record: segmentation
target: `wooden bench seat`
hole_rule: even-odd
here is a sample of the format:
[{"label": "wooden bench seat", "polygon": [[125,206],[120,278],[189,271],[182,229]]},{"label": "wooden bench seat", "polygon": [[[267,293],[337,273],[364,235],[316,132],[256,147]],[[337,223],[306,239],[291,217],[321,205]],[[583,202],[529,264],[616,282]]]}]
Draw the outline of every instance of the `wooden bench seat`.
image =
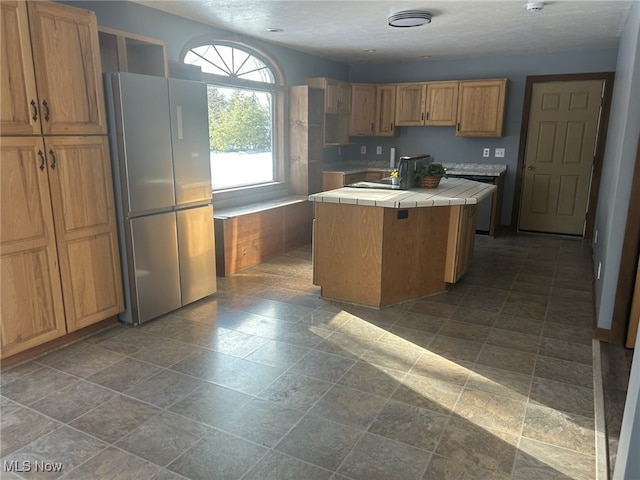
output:
[{"label": "wooden bench seat", "polygon": [[288,250],[310,243],[312,234],[313,204],[304,196],[290,196],[241,206],[216,210],[214,214],[215,230],[217,276],[224,276],[234,273],[241,269],[258,264],[269,258],[283,253]]}]

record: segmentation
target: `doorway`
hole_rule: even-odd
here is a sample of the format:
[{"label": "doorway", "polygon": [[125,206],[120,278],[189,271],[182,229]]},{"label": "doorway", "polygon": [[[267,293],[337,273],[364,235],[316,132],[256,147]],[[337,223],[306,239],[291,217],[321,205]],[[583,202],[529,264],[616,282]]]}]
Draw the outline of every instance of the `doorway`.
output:
[{"label": "doorway", "polygon": [[590,239],[592,233],[612,89],[613,73],[582,74],[537,76],[527,77],[520,142],[512,224],[519,230],[579,236]]}]

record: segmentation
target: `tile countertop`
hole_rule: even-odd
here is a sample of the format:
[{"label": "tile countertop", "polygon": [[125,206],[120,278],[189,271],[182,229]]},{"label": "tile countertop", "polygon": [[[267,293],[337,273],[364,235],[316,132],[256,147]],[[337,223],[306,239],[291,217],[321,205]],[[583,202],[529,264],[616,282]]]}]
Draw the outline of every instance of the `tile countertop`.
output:
[{"label": "tile countertop", "polygon": [[399,190],[345,187],[338,189],[309,195],[309,200],[316,202],[336,203],[393,208],[409,208],[476,204],[493,193],[496,187],[491,184],[477,182],[460,178],[442,178],[439,187],[432,189],[421,189]]},{"label": "tile countertop", "polygon": [[[454,175],[498,176],[504,174],[507,170],[507,164],[486,164],[441,162],[447,170],[449,174]],[[326,173],[336,173],[345,175],[370,171],[383,172],[391,172],[387,162],[371,162],[367,163],[359,162],[344,162],[344,163],[328,165],[323,171]]]},{"label": "tile countertop", "polygon": [[493,176],[496,177],[505,173],[507,169],[507,164],[488,164],[466,163],[453,163],[443,162],[443,165],[447,171],[448,174],[455,175]]}]

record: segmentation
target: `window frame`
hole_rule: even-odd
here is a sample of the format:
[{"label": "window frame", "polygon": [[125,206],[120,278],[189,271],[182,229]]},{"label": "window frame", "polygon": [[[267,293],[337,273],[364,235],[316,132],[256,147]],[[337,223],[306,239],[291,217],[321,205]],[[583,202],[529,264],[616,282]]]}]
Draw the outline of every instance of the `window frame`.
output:
[{"label": "window frame", "polygon": [[288,191],[288,165],[286,161],[288,157],[288,136],[286,118],[286,114],[288,107],[287,89],[283,72],[279,64],[275,59],[260,48],[247,42],[217,37],[206,36],[195,39],[186,44],[179,57],[181,62],[186,65],[193,65],[184,62],[185,57],[192,49],[207,45],[223,45],[241,50],[259,59],[270,69],[274,79],[274,83],[261,82],[223,75],[201,72],[201,81],[206,83],[225,88],[237,88],[260,91],[266,91],[272,93],[272,152],[274,175],[274,181],[257,184],[224,188],[213,190],[214,206],[219,207],[235,206],[287,195]]}]

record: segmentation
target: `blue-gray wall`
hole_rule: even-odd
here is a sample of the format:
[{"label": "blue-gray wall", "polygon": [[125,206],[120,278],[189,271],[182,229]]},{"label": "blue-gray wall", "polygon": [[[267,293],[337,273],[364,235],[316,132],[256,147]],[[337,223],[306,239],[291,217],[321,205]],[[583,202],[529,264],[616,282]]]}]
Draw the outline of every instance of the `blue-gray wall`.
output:
[{"label": "blue-gray wall", "polygon": [[[632,176],[635,168],[640,168],[636,163],[636,154],[640,132],[640,2],[635,1],[620,39],[616,68],[616,75],[609,128],[596,216],[595,228],[598,232],[598,240],[594,244],[594,266],[597,272],[598,264],[602,264],[601,277],[596,282],[597,327],[605,329],[610,328],[619,272],[625,227],[629,208],[640,208],[640,199],[630,197]],[[628,389],[614,474],[616,480],[640,478],[640,457],[637,452],[640,439],[640,334],[637,339]]]},{"label": "blue-gray wall", "polygon": [[162,40],[166,43],[168,61],[181,61],[180,54],[187,43],[200,37],[238,40],[254,46],[277,60],[282,68],[288,85],[302,85],[307,77],[318,76],[325,76],[342,80],[348,80],[348,66],[272,44],[259,41],[247,36],[238,35],[207,25],[172,15],[147,7],[127,1],[79,1],[67,0],[62,3],[95,11],[99,25],[117,29]]},{"label": "blue-gray wall", "polygon": [[[516,170],[526,77],[532,75],[615,71],[617,50],[612,48],[592,51],[571,51],[522,55],[502,55],[379,65],[373,64],[355,64],[350,66],[350,81],[380,83],[474,79],[483,78],[508,78],[505,119],[503,136],[499,138],[455,137],[455,127],[401,127],[399,136],[391,139],[383,138],[351,138],[356,144],[348,149],[347,155],[351,158],[376,158],[374,146],[383,146],[383,155],[378,158],[389,158],[388,147],[395,146],[398,155],[414,154],[423,152],[431,154],[436,161],[470,163],[504,163],[508,166],[501,219],[501,223],[507,225],[511,223]],[[494,149],[498,147],[505,147],[505,158],[494,158]],[[491,157],[482,158],[482,150],[487,147],[491,149]],[[367,155],[360,155],[361,145],[366,145]]]}]

